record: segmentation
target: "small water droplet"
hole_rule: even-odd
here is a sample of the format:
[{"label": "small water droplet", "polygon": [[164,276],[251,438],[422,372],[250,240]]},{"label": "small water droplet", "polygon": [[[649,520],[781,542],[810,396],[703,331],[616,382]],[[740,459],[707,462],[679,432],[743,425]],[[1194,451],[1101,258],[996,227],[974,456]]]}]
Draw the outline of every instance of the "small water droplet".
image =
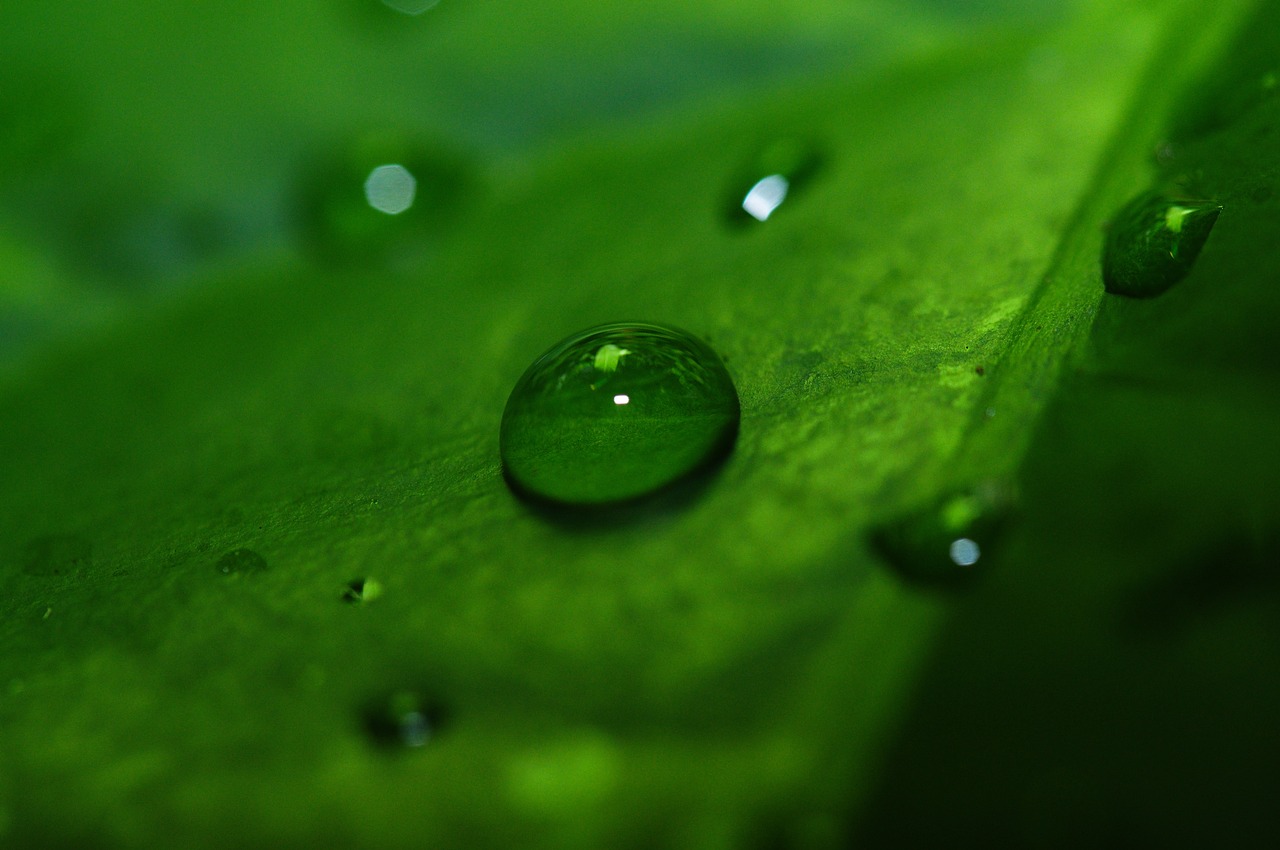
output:
[{"label": "small water droplet", "polygon": [[266,561],[258,553],[246,548],[237,548],[226,553],[217,560],[216,568],[219,572],[225,575],[244,573],[250,574],[265,571],[268,565]]},{"label": "small water droplet", "polygon": [[300,214],[316,251],[330,259],[362,260],[421,251],[430,241],[430,234],[441,231],[455,215],[472,182],[472,169],[465,158],[446,147],[405,134],[385,133],[363,137],[342,153],[319,166],[312,178],[303,185]]},{"label": "small water droplet", "polygon": [[1191,270],[1214,226],[1222,209],[1220,204],[1201,201],[1175,201],[1154,193],[1143,193],[1124,206],[1110,223],[1103,258],[1103,276],[1106,290],[1114,294],[1141,298],[1159,295],[1184,278]]},{"label": "small water droplet", "polygon": [[1013,493],[1008,485],[993,481],[944,497],[926,508],[877,527],[871,534],[872,545],[899,573],[909,580],[933,584],[963,585],[976,575],[975,567],[997,543],[1013,504]]},{"label": "small water droplet", "polygon": [[725,457],[735,440],[740,416],[737,392],[720,358],[708,346],[684,331],[655,325],[622,323],[599,326],[568,337],[538,358],[518,381],[507,402],[501,425],[501,453],[508,480],[521,492],[555,502],[574,504],[600,504],[623,501],[653,492]]},{"label": "small water droplet", "polygon": [[92,560],[92,547],[88,540],[77,535],[46,535],[31,540],[27,545],[23,560],[25,572],[31,575],[46,576],[59,576],[72,575],[89,566]]},{"label": "small water droplet", "polygon": [[728,207],[728,217],[731,222],[742,224],[767,221],[790,198],[808,184],[821,165],[821,159],[812,145],[799,139],[782,139],[766,147],[741,169],[733,182]]},{"label": "small water droplet", "polygon": [[343,591],[341,598],[348,603],[368,603],[380,597],[383,589],[381,583],[372,578],[363,578],[351,581]]},{"label": "small water droplet", "polygon": [[398,691],[368,707],[364,713],[364,724],[367,732],[380,745],[396,748],[402,747],[415,748],[423,746],[436,736],[443,721],[443,712],[440,705],[414,691]]}]

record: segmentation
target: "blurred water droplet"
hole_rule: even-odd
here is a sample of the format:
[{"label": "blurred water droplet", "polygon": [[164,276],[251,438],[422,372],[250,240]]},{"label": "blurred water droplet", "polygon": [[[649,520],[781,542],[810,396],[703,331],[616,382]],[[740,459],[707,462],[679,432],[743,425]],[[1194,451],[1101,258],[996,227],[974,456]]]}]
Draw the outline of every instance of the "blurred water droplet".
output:
[{"label": "blurred water droplet", "polygon": [[388,747],[398,748],[403,747],[413,748],[422,747],[437,735],[443,720],[443,712],[439,705],[416,692],[407,690],[396,692],[368,707],[364,714],[364,723],[366,730],[376,743]]},{"label": "blurred water droplet", "polygon": [[226,553],[217,560],[216,568],[219,572],[225,575],[244,573],[250,574],[265,571],[268,565],[266,561],[258,553],[246,548],[237,548]]},{"label": "blurred water droplet", "polygon": [[356,261],[411,258],[423,251],[458,215],[464,199],[475,183],[473,166],[462,156],[444,146],[406,134],[386,133],[367,135],[321,165],[310,179],[304,182],[300,200],[300,214],[314,250],[329,260]]},{"label": "blurred water droplet", "polygon": [[723,458],[732,446],[738,428],[739,406],[736,390],[719,357],[701,341],[681,330],[645,324],[610,324],[586,330],[559,342],[531,365],[512,390],[503,415],[500,439],[502,457],[509,481],[521,492],[559,503],[598,504],[622,501],[655,491]]},{"label": "blurred water droplet", "polygon": [[728,207],[728,217],[731,222],[739,224],[767,221],[790,198],[809,183],[821,164],[821,159],[812,145],[799,139],[782,139],[766,147],[741,168],[732,182]]},{"label": "blurred water droplet", "polygon": [[1124,206],[1111,222],[1104,250],[1102,269],[1106,290],[1113,294],[1142,298],[1160,295],[1181,280],[1190,272],[1218,218],[1223,206],[1212,202],[1174,201],[1154,193],[1143,193]]},{"label": "blurred water droplet", "polygon": [[347,585],[342,594],[341,598],[348,603],[366,603],[371,602],[382,595],[382,584],[375,579],[371,578],[355,579]]},{"label": "blurred water droplet", "polygon": [[24,569],[28,574],[42,576],[65,576],[75,574],[90,566],[92,557],[92,547],[88,540],[77,535],[46,535],[31,540],[27,545],[23,559]]},{"label": "blurred water droplet", "polygon": [[873,546],[903,577],[911,581],[940,585],[962,585],[971,581],[976,573],[975,567],[986,555],[988,549],[995,548],[1011,511],[1014,499],[1011,486],[992,481],[945,497],[925,508],[879,526],[872,531],[870,539]]}]

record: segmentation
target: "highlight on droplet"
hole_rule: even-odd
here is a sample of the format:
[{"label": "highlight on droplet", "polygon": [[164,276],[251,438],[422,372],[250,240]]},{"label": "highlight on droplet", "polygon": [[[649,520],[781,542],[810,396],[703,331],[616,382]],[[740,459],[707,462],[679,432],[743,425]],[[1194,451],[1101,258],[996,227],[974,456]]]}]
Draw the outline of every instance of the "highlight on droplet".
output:
[{"label": "highlight on droplet", "polygon": [[372,169],[364,184],[364,193],[369,206],[388,215],[399,215],[412,207],[416,194],[417,182],[413,175],[401,164],[385,164]]},{"label": "highlight on droplet", "polygon": [[790,187],[790,183],[787,178],[779,174],[772,174],[761,179],[752,186],[742,202],[742,209],[757,220],[763,222],[784,202]]},{"label": "highlight on droplet", "polygon": [[951,543],[949,549],[949,556],[955,565],[966,567],[976,564],[980,557],[980,548],[974,540],[967,538],[958,538]]}]

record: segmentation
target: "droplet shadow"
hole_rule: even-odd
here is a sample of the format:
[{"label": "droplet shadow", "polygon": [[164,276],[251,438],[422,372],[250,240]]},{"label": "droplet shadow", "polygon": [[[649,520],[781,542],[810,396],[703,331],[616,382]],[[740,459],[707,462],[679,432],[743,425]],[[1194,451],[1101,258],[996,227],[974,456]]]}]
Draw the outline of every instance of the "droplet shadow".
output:
[{"label": "droplet shadow", "polygon": [[509,472],[504,464],[502,472],[503,479],[528,513],[550,524],[568,531],[579,532],[603,531],[660,521],[687,510],[702,498],[719,478],[736,444],[740,426],[736,424],[706,456],[700,465],[682,477],[648,493],[623,500],[599,503],[569,503],[549,499],[524,488]]}]

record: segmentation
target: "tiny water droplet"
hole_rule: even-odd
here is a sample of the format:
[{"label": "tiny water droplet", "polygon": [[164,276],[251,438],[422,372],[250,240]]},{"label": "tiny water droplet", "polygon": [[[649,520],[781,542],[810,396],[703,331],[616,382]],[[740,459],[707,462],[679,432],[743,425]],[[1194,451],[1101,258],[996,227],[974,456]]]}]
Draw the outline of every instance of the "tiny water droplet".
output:
[{"label": "tiny water droplet", "polygon": [[315,250],[329,259],[362,260],[421,251],[433,233],[441,231],[455,215],[472,182],[472,169],[464,157],[446,147],[408,134],[384,133],[364,136],[340,154],[321,164],[303,187],[300,214]]},{"label": "tiny water droplet", "polygon": [[343,591],[341,598],[348,603],[368,603],[380,597],[383,589],[381,583],[372,578],[363,578],[351,581]]},{"label": "tiny water droplet", "polygon": [[767,221],[781,205],[808,184],[821,165],[821,159],[812,145],[799,139],[782,139],[766,147],[739,170],[731,188],[727,211],[729,221],[739,224]]},{"label": "tiny water droplet", "polygon": [[89,566],[92,561],[92,547],[88,540],[77,535],[46,535],[31,540],[27,545],[23,561],[25,572],[31,575],[44,576],[59,576],[72,575]]},{"label": "tiny water droplet", "polygon": [[402,747],[415,748],[424,746],[429,740],[436,736],[443,721],[443,711],[439,705],[414,691],[398,691],[368,707],[364,713],[364,723],[366,730],[376,743],[384,746],[396,748]]},{"label": "tiny water droplet", "polygon": [[926,508],[877,527],[871,534],[871,544],[899,573],[909,580],[932,584],[961,585],[971,581],[976,574],[976,567],[986,556],[988,548],[995,548],[1012,506],[1013,494],[1009,486],[993,481],[944,497]]},{"label": "tiny water droplet", "polygon": [[1105,288],[1109,293],[1139,298],[1158,296],[1181,280],[1190,272],[1218,218],[1223,206],[1212,202],[1171,200],[1161,195],[1149,192],[1141,194],[1125,205],[1111,222],[1107,236],[1102,265]]},{"label": "tiny water droplet", "polygon": [[227,575],[242,573],[250,574],[265,571],[268,565],[266,561],[258,553],[246,548],[237,548],[226,553],[218,559],[216,566],[218,572]]},{"label": "tiny water droplet", "polygon": [[502,459],[508,479],[518,491],[554,502],[573,504],[600,504],[618,502],[648,494],[722,459],[733,445],[739,422],[739,400],[731,379],[719,357],[701,341],[684,331],[650,324],[617,323],[595,327],[566,338],[537,359],[522,376],[511,393],[503,415],[500,438]]}]

